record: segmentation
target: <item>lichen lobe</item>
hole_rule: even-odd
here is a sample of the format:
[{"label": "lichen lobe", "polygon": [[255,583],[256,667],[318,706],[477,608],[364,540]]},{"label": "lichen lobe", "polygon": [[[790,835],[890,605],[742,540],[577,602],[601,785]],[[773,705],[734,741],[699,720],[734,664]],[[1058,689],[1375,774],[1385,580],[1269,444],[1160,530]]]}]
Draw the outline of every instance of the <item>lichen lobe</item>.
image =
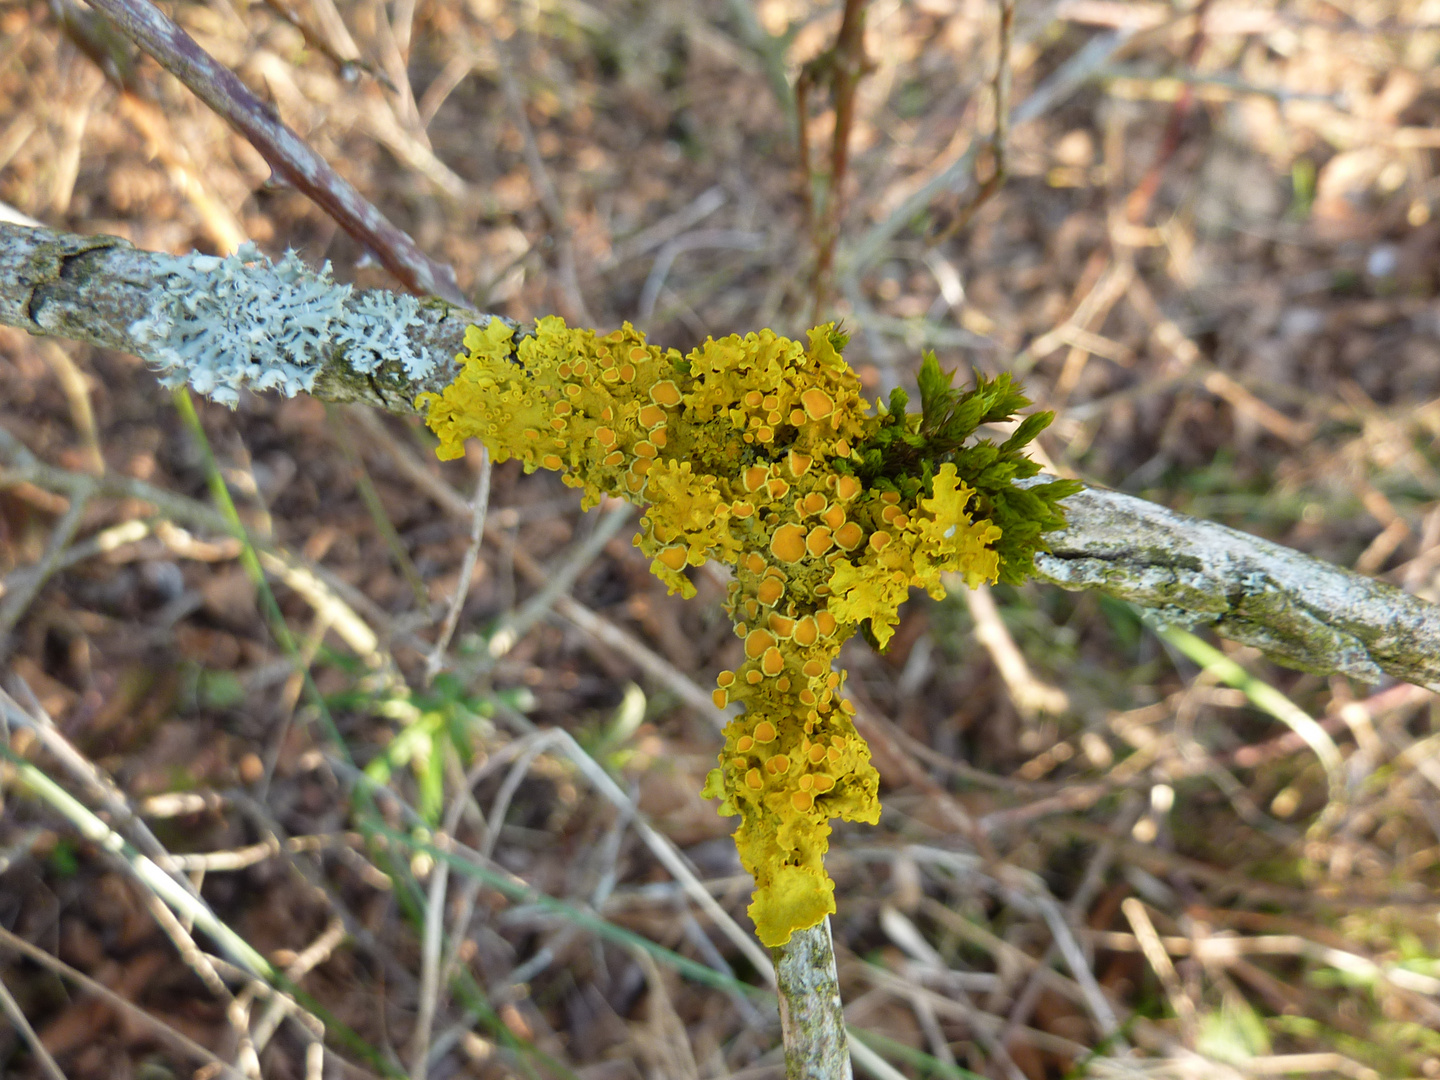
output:
[{"label": "lichen lobe", "polygon": [[762,943],[776,947],[835,910],[834,886],[823,867],[833,819],[877,822],[879,780],[834,666],[842,644],[866,623],[881,646],[889,639],[911,586],[941,594],[941,574],[958,573],[971,585],[997,579],[999,528],[975,513],[975,492],[948,462],[904,490],[866,485],[855,474],[861,450],[880,424],[862,397],[858,379],[840,355],[845,339],[830,326],[816,327],[802,344],[767,331],[707,341],[686,355],[649,345],[629,324],[603,337],[547,317],[522,341],[499,320],[467,330],[461,373],[441,394],[420,395],[444,459],[460,456],[466,438],[481,438],[498,462],[517,457],[527,469],[554,469],[592,505],[606,494],[647,505],[635,542],[673,593],[694,594],[686,569],[716,558],[735,569],[725,604],[743,644],[744,662],[718,676],[714,703],[745,709],[725,730],[725,747],[703,791],[741,821],[735,837],[742,862],[757,882],[750,913]]}]

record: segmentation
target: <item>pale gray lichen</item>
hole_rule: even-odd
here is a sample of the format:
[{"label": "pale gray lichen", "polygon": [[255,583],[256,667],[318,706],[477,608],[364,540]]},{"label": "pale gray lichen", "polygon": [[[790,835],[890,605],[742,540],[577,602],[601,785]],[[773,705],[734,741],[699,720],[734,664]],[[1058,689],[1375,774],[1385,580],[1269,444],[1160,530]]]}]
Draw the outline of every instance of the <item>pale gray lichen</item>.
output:
[{"label": "pale gray lichen", "polygon": [[344,323],[336,328],[333,341],[344,349],[345,359],[357,372],[372,374],[385,360],[394,360],[402,365],[408,378],[419,381],[431,373],[434,363],[429,355],[416,349],[406,331],[408,327],[420,325],[420,303],[414,296],[380,291],[361,293],[347,312]]},{"label": "pale gray lichen", "polygon": [[244,386],[257,390],[277,389],[287,397],[311,390],[329,355],[341,355],[357,373],[370,374],[388,359],[399,362],[411,380],[428,376],[434,362],[412,346],[405,329],[419,322],[419,302],[412,296],[369,291],[352,300],[352,286],[334,283],[328,261],[318,272],[311,269],[291,250],[275,263],[247,243],[234,255],[224,258],[196,254],[159,257],[164,287],[151,309],[128,329],[149,360],[157,365],[164,386],[188,385],[201,394],[234,407]]},{"label": "pale gray lichen", "polygon": [[1220,617],[1217,613],[1199,612],[1172,604],[1154,607],[1145,607],[1137,605],[1135,609],[1144,624],[1159,632],[1174,628],[1190,630],[1215,623]]}]

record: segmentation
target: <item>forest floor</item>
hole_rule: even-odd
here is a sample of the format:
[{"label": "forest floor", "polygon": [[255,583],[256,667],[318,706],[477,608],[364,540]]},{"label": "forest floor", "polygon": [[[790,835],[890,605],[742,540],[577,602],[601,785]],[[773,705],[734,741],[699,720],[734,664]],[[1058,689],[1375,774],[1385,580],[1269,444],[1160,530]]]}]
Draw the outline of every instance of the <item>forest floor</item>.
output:
[{"label": "forest floor", "polygon": [[[587,514],[554,475],[496,467],[486,533],[444,673],[427,683],[426,658],[466,560],[480,455],[441,465],[419,421],[266,396],[198,407],[209,451],[154,374],[133,357],[0,329],[0,428],[72,479],[109,471],[164,489],[155,503],[88,495],[85,484],[0,483],[0,662],[10,758],[0,771],[0,983],[70,1080],[220,1076],[220,1065],[173,1041],[178,1032],[249,1076],[303,1077],[338,1076],[525,1077],[780,1077],[779,1022],[744,915],[751,885],[701,784],[720,746],[708,690],[742,650],[722,609],[724,577],[701,571],[695,600],[668,596],[631,543],[632,512],[609,504]],[[997,5],[979,0],[872,0],[831,284],[817,308],[855,333],[846,355],[875,396],[912,383],[924,349],[948,367],[1016,371],[1056,423],[1039,439],[1048,467],[1282,542],[1434,599],[1440,596],[1440,9],[1435,0],[1024,0],[1015,18],[1007,182],[983,205],[973,199],[992,162]],[[911,602],[885,656],[854,639],[842,659],[883,783],[881,824],[838,828],[827,863],[838,884],[834,935],[848,1020],[895,1076],[1440,1077],[1440,704],[1427,689],[1300,674],[1218,641],[1251,678],[1231,681],[1184,635],[1163,636],[1122,603],[1030,585]],[[843,4],[808,0],[266,0],[166,8],[492,312],[609,328],[629,319],[665,347],[766,327],[799,337],[812,319],[817,226],[808,225],[789,84],[835,41]],[[0,203],[58,229],[116,234],[152,251],[290,249],[362,287],[395,287],[377,264],[172,78],[67,3],[0,0]],[[192,948],[215,951],[25,779],[28,761],[132,838],[137,814],[226,925],[299,986],[300,1011]],[[307,678],[280,646],[238,542],[213,525],[212,476],[223,477],[256,544]],[[1267,683],[1320,722],[1345,759],[1342,785],[1264,704]],[[822,196],[835,113],[820,64],[803,119]],[[444,823],[487,857],[488,876],[442,875],[427,839]],[[0,1022],[0,1076],[45,1076],[21,1029]],[[654,853],[668,843],[686,855],[696,880],[679,884]]]}]

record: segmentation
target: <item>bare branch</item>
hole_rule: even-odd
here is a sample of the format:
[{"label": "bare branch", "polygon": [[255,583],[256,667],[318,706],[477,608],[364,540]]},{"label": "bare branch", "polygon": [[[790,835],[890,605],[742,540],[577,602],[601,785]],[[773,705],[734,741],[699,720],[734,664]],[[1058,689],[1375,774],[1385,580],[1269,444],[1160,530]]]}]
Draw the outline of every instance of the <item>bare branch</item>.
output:
[{"label": "bare branch", "polygon": [[1035,557],[1036,577],[1068,589],[1096,589],[1154,611],[1160,621],[1189,626],[1208,625],[1219,635],[1257,647],[1286,664],[1319,673],[1341,672],[1374,683],[1388,675],[1435,689],[1440,686],[1440,608],[1393,587],[1266,540],[1114,491],[1088,488],[1063,502],[1070,527],[1049,537],[1052,552]]}]

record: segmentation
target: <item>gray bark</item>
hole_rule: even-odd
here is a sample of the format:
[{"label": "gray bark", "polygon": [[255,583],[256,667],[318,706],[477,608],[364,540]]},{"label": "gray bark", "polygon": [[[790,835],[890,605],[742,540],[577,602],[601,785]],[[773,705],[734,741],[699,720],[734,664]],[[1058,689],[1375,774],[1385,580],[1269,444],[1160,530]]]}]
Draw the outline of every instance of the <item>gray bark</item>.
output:
[{"label": "gray bark", "polygon": [[1114,491],[1087,488],[1063,503],[1069,527],[1047,537],[1052,552],[1035,557],[1036,578],[1070,589],[1096,589],[1148,609],[1158,622],[1188,626],[1209,625],[1220,635],[1257,647],[1289,666],[1321,674],[1340,672],[1375,684],[1386,675],[1438,689],[1440,685],[1440,608],[1394,587],[1260,538]]},{"label": "gray bark", "polygon": [[[0,222],[0,322],[40,335],[50,335],[132,353],[159,367],[160,355],[136,330],[140,319],[158,305],[170,287],[174,257],[140,250],[121,238],[70,234]],[[398,362],[384,364],[374,371],[359,371],[350,361],[341,340],[346,323],[339,318],[329,326],[332,343],[323,349],[312,392],[327,401],[366,403],[392,412],[415,413],[414,398],[423,391],[440,391],[453,380],[466,326],[494,317],[437,300],[419,301],[418,318],[404,333],[414,354],[430,357],[434,368],[426,378],[412,379]],[[344,313],[359,318],[368,293],[356,291],[343,298]]]},{"label": "gray bark", "polygon": [[780,1002],[780,1015],[784,1038],[787,1080],[850,1080],[852,1073],[848,1040],[838,982],[828,916],[817,926],[793,932],[787,945],[773,949]]}]

